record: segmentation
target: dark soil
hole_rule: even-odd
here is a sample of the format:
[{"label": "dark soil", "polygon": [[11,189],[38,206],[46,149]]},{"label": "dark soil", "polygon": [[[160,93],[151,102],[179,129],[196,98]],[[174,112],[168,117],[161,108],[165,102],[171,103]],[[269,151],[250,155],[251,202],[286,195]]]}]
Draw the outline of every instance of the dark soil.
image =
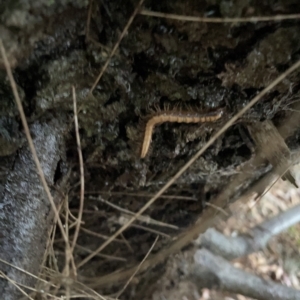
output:
[{"label": "dark soil", "polygon": [[[46,116],[64,119],[70,129],[64,133],[67,146],[67,160],[71,170],[69,199],[71,211],[75,214],[78,209],[79,171],[77,148],[73,126],[73,104],[71,90],[72,85],[76,86],[81,141],[85,165],[86,195],[83,227],[95,232],[109,236],[120,227],[120,212],[104,203],[89,198],[90,194],[101,195],[102,199],[136,213],[150,198],[136,194],[153,194],[175,174],[184,163],[204,145],[206,141],[257,94],[280,74],[300,58],[300,20],[226,24],[195,23],[137,15],[100,81],[94,90],[92,98],[87,96],[89,91],[133,11],[138,1],[93,1],[93,8],[87,37],[88,1],[52,1],[0,1],[0,35],[8,53],[29,123],[33,124]],[[167,194],[175,197],[158,199],[145,214],[156,220],[177,226],[178,230],[150,224],[135,223],[163,233],[153,252],[157,252],[168,245],[170,238],[194,222],[202,212],[206,202],[219,193],[232,176],[238,172],[238,167],[250,159],[255,148],[246,127],[248,123],[271,119],[276,124],[289,113],[288,107],[300,97],[300,75],[297,71],[278,85],[233,126],[169,189]],[[185,15],[217,17],[240,17],[300,13],[300,5],[298,0],[280,1],[228,1],[196,0],[158,1],[145,1],[144,7],[150,10]],[[101,276],[140,262],[148,251],[157,234],[138,227],[131,227],[123,233],[130,246],[120,242],[112,242],[102,253],[127,259],[123,261],[95,257],[78,271],[81,278]],[[152,149],[145,159],[140,159],[138,152],[143,138],[142,117],[148,115],[151,109],[164,106],[208,112],[224,107],[226,113],[217,123],[187,124],[166,123],[156,127],[151,145]],[[18,149],[24,145],[25,138],[1,58],[0,60],[0,144],[1,166],[8,166],[9,158],[17,155]],[[104,241],[82,231],[77,244],[93,251]],[[89,254],[83,248],[77,248],[75,258],[78,263]],[[64,243],[56,242],[56,249],[63,251],[58,256],[58,261],[63,258]],[[289,142],[289,147],[296,148],[299,142],[296,134]],[[266,172],[264,168],[256,174],[255,180]],[[6,171],[1,180],[6,183]],[[175,196],[185,196],[178,200]]]}]

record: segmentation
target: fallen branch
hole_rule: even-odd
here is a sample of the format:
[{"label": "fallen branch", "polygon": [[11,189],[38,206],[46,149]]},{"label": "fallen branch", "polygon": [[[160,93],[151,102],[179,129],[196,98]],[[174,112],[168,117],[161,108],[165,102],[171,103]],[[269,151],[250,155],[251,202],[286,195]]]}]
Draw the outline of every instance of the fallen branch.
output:
[{"label": "fallen branch", "polygon": [[232,266],[229,262],[219,256],[217,256],[205,249],[197,250],[194,256],[195,262],[196,263],[193,271],[191,275],[191,279],[198,287],[202,287],[204,279],[207,285],[209,278],[213,279],[211,281],[215,288],[238,294],[242,294],[246,296],[260,300],[270,299],[275,300],[295,300],[300,299],[300,291],[268,280],[265,280],[257,276],[236,268]]},{"label": "fallen branch", "polygon": [[273,167],[273,172],[282,177],[283,180],[288,180],[296,187],[298,187],[293,176],[289,170],[289,167],[292,165],[291,154],[290,150],[285,142],[285,141],[271,120],[267,120],[262,122],[251,123],[248,127],[249,132],[254,140],[259,151],[271,164]]},{"label": "fallen branch", "polygon": [[209,228],[198,240],[197,244],[204,248],[208,249],[215,254],[230,260],[255,252],[265,247],[268,242],[273,236],[278,234],[300,221],[300,205],[297,205],[284,212],[281,213],[249,230],[247,233],[236,237],[228,237],[217,231],[213,228]]}]

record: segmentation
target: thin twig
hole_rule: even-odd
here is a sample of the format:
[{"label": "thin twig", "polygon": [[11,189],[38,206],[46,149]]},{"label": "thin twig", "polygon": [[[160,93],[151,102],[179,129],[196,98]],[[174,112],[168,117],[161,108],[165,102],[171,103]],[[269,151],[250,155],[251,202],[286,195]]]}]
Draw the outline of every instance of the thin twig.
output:
[{"label": "thin twig", "polygon": [[85,289],[91,293],[96,294],[94,295],[98,297],[96,298],[94,298],[98,300],[100,299],[105,300],[109,300],[108,298],[104,297],[103,296],[99,294],[95,291],[82,283],[78,281],[73,282],[75,283],[75,287],[76,286],[80,285],[81,286]]},{"label": "thin twig", "polygon": [[31,136],[26,118],[23,108],[22,104],[12,72],[6,53],[2,40],[0,38],[0,47],[1,53],[6,70],[10,83],[15,100],[20,114],[20,116],[27,140],[39,175],[40,179],[48,198],[56,218],[63,237],[66,244],[66,247],[70,248],[67,237],[66,233],[62,224],[61,220],[49,188],[45,178],[44,173],[37,155],[37,153]]},{"label": "thin twig", "polygon": [[158,240],[159,236],[157,236],[155,240],[147,253],[143,259],[137,267],[135,271],[130,277],[122,289],[117,295],[116,298],[119,298],[120,296],[125,290],[134,277],[138,272],[140,269],[142,265],[145,261],[152,251]]},{"label": "thin twig", "polygon": [[[147,227],[140,225],[134,224],[129,225],[134,228],[142,229],[142,230],[154,233],[157,235],[159,235],[167,238],[171,238],[171,236],[167,234],[157,230]],[[127,216],[121,216],[118,221],[116,221],[117,224],[122,225],[126,223],[128,219]]]},{"label": "thin twig", "polygon": [[72,88],[73,103],[74,111],[74,119],[76,138],[78,154],[79,158],[80,168],[80,202],[78,216],[76,226],[72,243],[71,250],[73,252],[77,241],[80,229],[82,219],[84,202],[84,191],[85,187],[84,174],[84,169],[82,152],[79,131],[77,109],[76,94],[74,85]]},{"label": "thin twig", "polygon": [[300,221],[300,204],[296,205],[283,212],[278,213],[277,215],[251,228],[246,232],[241,233],[237,236],[234,237],[230,236],[226,236],[213,228],[209,228],[206,232],[202,234],[198,240],[197,246],[208,249],[214,254],[219,255],[228,260],[231,260],[245,256],[258,251],[266,247],[267,244],[271,238],[294,225]]},{"label": "thin twig", "polygon": [[90,0],[89,2],[89,6],[87,18],[86,28],[85,32],[86,38],[86,42],[89,38],[90,28],[91,16],[92,14],[93,0]]},{"label": "thin twig", "polygon": [[[70,276],[70,264],[71,256],[72,252],[67,250],[71,250],[66,247],[65,250],[65,265],[64,269],[63,274],[66,278],[69,278]],[[66,233],[69,240],[69,203],[67,199],[66,198],[65,205],[65,215],[66,213],[65,221],[65,225]],[[70,288],[69,284],[66,284],[65,289],[65,294],[66,300],[70,300]],[[76,272],[76,270],[73,271]]]},{"label": "thin twig", "polygon": [[[166,223],[153,219],[149,216],[141,216],[137,218],[138,221],[143,222],[147,224],[150,224],[162,227],[165,227],[177,230],[179,229],[179,227],[171,224]],[[100,196],[98,197],[94,197],[90,196],[89,199],[95,200],[104,203],[117,210],[128,215],[132,215],[136,214],[134,213],[129,210],[123,208],[109,201],[104,199]]]},{"label": "thin twig", "polygon": [[[115,195],[140,197],[145,197],[150,198],[154,196],[156,194],[148,193],[136,193],[124,192],[106,191],[88,191],[90,192],[85,192],[85,194],[106,194],[112,196],[110,195]],[[197,201],[197,198],[195,197],[186,196],[168,195],[163,195],[159,198],[182,200],[189,201]]]},{"label": "thin twig", "polygon": [[[49,256],[49,265],[58,273],[59,273],[59,269],[57,261],[55,254],[54,247],[54,241],[56,230],[56,224],[55,224],[53,233],[51,239],[51,244],[50,246],[51,248],[48,254]],[[42,266],[45,266],[45,264],[42,264]]]},{"label": "thin twig", "polygon": [[[96,237],[101,238],[105,240],[109,239],[109,236],[108,236],[101,234],[95,232],[85,228],[81,227],[81,231],[86,232],[86,233]],[[123,240],[119,239],[115,239],[114,242],[121,243],[126,243]]]},{"label": "thin twig", "polygon": [[191,16],[172,14],[152,11],[144,9],[139,13],[142,15],[150,16],[155,17],[171,19],[182,21],[198,22],[213,23],[235,23],[256,22],[279,21],[285,20],[298,19],[300,18],[300,14],[274,15],[276,16],[257,16],[251,17],[229,18],[217,18],[203,17]]},{"label": "thin twig", "polygon": [[55,286],[54,284],[47,281],[27,271],[23,269],[13,265],[10,263],[0,258],[0,262],[5,264],[13,268],[30,276],[36,279],[36,280],[40,280],[42,282],[51,286]]},{"label": "thin twig", "polygon": [[[3,278],[10,280],[11,283],[15,285],[31,291],[33,292],[40,293],[40,290],[36,289],[31,287],[17,282],[11,279],[8,279],[8,278],[1,270],[0,273],[0,278]],[[57,297],[54,295],[45,291],[44,291],[43,295],[46,295],[52,297],[49,299],[53,300],[52,299],[60,300],[62,299],[61,297]],[[29,299],[36,300],[32,298],[30,296]],[[27,297],[27,294],[26,295]]]},{"label": "thin twig", "polygon": [[94,83],[89,92],[89,94],[90,96],[97,85],[99,81],[102,77],[105,71],[109,64],[111,59],[115,54],[116,51],[119,46],[119,45],[126,34],[135,17],[138,13],[144,1],[145,0],[140,0],[134,11],[128,21],[121,34],[119,38],[106,61],[99,74],[97,78]]},{"label": "thin twig", "polygon": [[[108,260],[119,261],[126,262],[127,260],[126,258],[114,256],[112,255],[102,254],[98,253],[97,256]],[[88,253],[92,253],[93,251],[85,247],[81,246],[77,244],[74,246],[79,249]]]},{"label": "thin twig", "polygon": [[211,207],[220,212],[226,216],[229,216],[229,214],[222,208],[213,204],[214,203],[206,202],[205,201],[205,205]]},{"label": "thin twig", "polygon": [[124,242],[131,253],[134,253],[134,251],[132,247],[131,248],[130,244],[124,236],[123,234],[120,234],[121,237]]},{"label": "thin twig", "polygon": [[[276,175],[278,174],[274,174],[275,179],[267,188],[262,194],[257,196],[253,205],[246,210],[245,213],[247,213],[254,208],[257,204],[272,188],[282,177],[289,169],[292,165],[292,162],[288,168],[281,173],[283,174]],[[236,213],[238,213],[237,211]]]},{"label": "thin twig", "polygon": [[8,281],[13,285],[25,296],[29,299],[31,300],[35,300],[27,294],[19,285],[18,283],[11,279],[7,276],[0,270],[0,275]]},{"label": "thin twig", "polygon": [[97,253],[103,250],[112,241],[121,233],[126,229],[141,215],[173,184],[193,163],[230,127],[249,109],[253,106],[265,95],[270,91],[279,83],[295,70],[300,67],[300,60],[299,60],[283,73],[279,76],[269,85],[265,88],[255,97],[242,109],[234,116],[215,134],[211,138],[181,169],[161,188],[154,197],[151,198],[133,217],[116,232],[112,235],[110,239],[105,242],[92,254],[88,256],[78,264],[78,268],[82,266],[87,262]]}]

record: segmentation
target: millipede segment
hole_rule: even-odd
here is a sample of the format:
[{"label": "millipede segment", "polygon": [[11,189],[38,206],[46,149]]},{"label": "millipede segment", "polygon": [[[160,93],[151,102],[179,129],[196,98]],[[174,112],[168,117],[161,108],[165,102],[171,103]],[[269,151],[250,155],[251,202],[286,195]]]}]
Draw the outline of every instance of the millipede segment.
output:
[{"label": "millipede segment", "polygon": [[153,133],[155,126],[166,122],[181,123],[197,123],[214,122],[221,118],[224,113],[224,108],[205,113],[186,111],[175,111],[157,110],[156,114],[155,114],[148,119],[145,126],[144,137],[140,156],[143,158],[147,155],[151,142]]}]

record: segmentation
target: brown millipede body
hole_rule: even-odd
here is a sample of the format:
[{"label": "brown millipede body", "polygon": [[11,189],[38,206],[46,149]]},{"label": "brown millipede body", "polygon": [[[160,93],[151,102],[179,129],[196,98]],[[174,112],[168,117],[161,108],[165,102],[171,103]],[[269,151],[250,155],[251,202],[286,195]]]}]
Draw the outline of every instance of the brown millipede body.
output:
[{"label": "brown millipede body", "polygon": [[142,145],[140,157],[143,158],[147,155],[151,143],[153,131],[156,126],[162,123],[168,122],[185,123],[197,123],[212,122],[216,121],[221,118],[226,109],[222,108],[217,110],[209,112],[204,113],[188,111],[172,110],[171,111],[165,110],[158,110],[156,114],[154,115],[147,121],[145,126],[144,137]]}]

